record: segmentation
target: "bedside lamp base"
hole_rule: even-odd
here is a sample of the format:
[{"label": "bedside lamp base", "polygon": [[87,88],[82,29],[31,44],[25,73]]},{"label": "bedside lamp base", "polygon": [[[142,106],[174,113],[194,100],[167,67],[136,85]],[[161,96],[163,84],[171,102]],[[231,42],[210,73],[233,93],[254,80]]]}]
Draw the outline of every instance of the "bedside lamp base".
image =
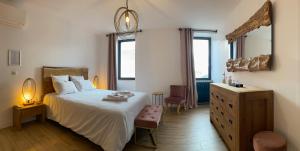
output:
[{"label": "bedside lamp base", "polygon": [[35,103],[33,102],[24,102],[23,104],[24,106],[33,105]]}]

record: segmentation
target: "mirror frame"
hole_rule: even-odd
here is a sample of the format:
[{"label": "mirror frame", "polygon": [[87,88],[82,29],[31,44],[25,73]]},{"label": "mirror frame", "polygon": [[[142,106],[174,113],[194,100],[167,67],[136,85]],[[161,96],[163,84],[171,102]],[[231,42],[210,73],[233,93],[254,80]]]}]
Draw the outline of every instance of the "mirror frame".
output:
[{"label": "mirror frame", "polygon": [[[261,8],[245,23],[231,33],[225,36],[228,41],[228,43],[232,43],[233,42],[238,38],[244,35],[249,32],[259,28],[262,26],[268,26],[272,25],[272,2],[269,0],[267,0]],[[272,55],[273,53],[269,55],[262,55],[252,58],[240,58],[233,60],[234,59],[229,59],[226,64],[227,70],[228,72],[245,71],[251,71],[249,72],[258,71],[264,71],[271,70]],[[272,28],[272,33],[273,31],[273,26]],[[272,42],[273,40],[273,35],[272,37]]]}]

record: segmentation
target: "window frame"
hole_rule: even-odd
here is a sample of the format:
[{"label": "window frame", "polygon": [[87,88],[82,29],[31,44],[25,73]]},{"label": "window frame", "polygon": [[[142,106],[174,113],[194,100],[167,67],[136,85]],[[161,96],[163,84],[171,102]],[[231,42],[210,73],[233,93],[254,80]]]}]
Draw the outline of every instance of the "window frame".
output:
[{"label": "window frame", "polygon": [[122,52],[121,48],[121,44],[124,42],[132,42],[134,41],[135,43],[135,39],[126,39],[124,40],[118,40],[118,80],[135,80],[135,76],[134,78],[132,77],[121,77],[121,50]]},{"label": "window frame", "polygon": [[[211,37],[203,37],[197,36],[192,38],[194,39],[192,40],[208,40],[209,44],[209,50],[208,54],[209,56],[208,55],[209,59],[208,57],[209,62],[208,71],[208,78],[196,78],[197,81],[202,80],[211,80]],[[194,52],[194,47],[193,50]],[[193,59],[195,59],[194,57]]]}]

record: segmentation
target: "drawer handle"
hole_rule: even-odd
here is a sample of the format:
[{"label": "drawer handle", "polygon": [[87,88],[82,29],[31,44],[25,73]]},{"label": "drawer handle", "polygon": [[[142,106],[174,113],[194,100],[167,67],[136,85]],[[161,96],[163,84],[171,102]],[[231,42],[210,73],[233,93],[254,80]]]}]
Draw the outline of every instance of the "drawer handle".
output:
[{"label": "drawer handle", "polygon": [[217,117],[216,120],[217,121],[219,121]]},{"label": "drawer handle", "polygon": [[219,99],[219,97],[220,96],[216,95],[216,98]]},{"label": "drawer handle", "polygon": [[232,120],[229,119],[229,123],[232,124],[233,124]]},{"label": "drawer handle", "polygon": [[224,117],[224,112],[222,112],[221,113]]},{"label": "drawer handle", "polygon": [[212,96],[214,96],[214,93],[211,93]]},{"label": "drawer handle", "polygon": [[224,99],[222,99],[221,100],[224,104]]},{"label": "drawer handle", "polygon": [[217,110],[220,108],[216,107]]},{"label": "drawer handle", "polygon": [[231,139],[229,140],[232,140],[232,136],[230,135],[227,136]]},{"label": "drawer handle", "polygon": [[228,105],[230,106],[228,107],[233,108],[233,105],[231,104]]},{"label": "drawer handle", "polygon": [[222,124],[221,123],[221,127],[224,129],[224,125]]}]

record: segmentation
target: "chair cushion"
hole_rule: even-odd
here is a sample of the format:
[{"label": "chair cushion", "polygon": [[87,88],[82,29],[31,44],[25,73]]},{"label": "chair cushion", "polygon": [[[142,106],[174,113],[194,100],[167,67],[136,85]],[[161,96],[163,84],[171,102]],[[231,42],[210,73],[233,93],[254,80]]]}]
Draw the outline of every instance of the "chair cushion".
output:
[{"label": "chair cushion", "polygon": [[136,118],[135,121],[135,125],[136,127],[147,128],[157,128],[161,119],[161,117],[163,110],[162,106],[158,105],[146,105]]},{"label": "chair cushion", "polygon": [[279,135],[273,132],[269,131],[263,131],[265,132],[260,132],[255,135],[253,139],[253,144],[255,151],[286,151],[287,147],[287,143],[285,139]]},{"label": "chair cushion", "polygon": [[170,97],[184,97],[185,99],[186,95],[186,86],[180,85],[171,85],[170,88]]},{"label": "chair cushion", "polygon": [[167,103],[174,104],[182,104],[186,102],[185,98],[179,97],[167,97],[169,98],[165,98],[165,102]]}]

